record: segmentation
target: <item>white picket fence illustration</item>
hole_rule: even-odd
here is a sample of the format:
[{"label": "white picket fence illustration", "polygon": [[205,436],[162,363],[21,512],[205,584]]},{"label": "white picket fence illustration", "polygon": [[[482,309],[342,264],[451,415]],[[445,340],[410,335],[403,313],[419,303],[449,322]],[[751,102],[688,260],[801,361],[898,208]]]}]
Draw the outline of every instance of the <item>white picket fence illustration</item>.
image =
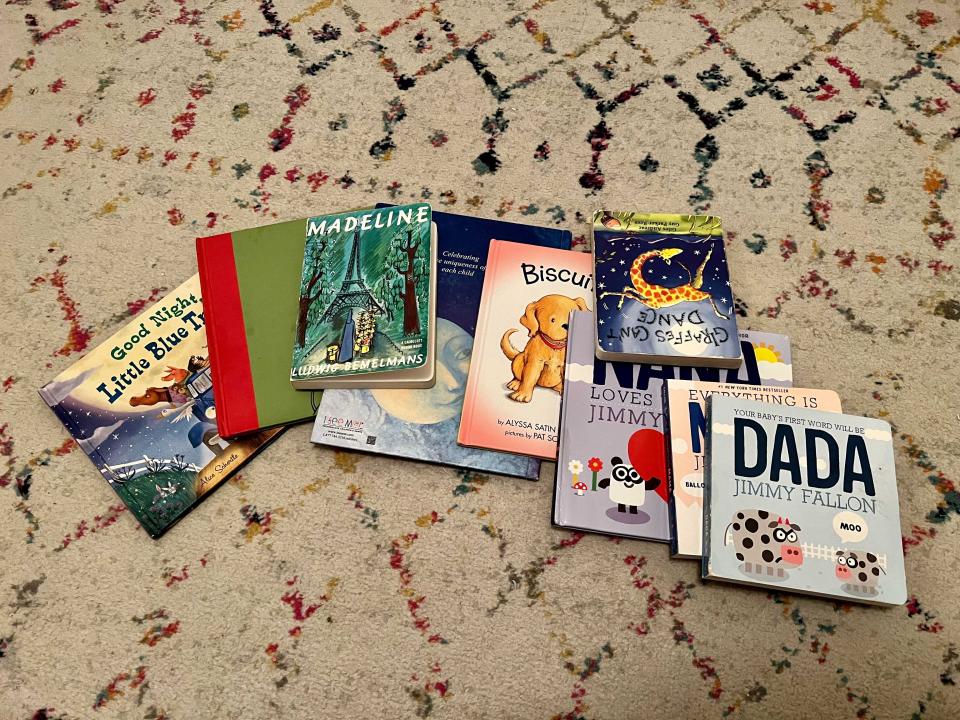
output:
[{"label": "white picket fence illustration", "polygon": [[[816,545],[802,542],[801,546],[805,559],[809,558],[823,560],[835,561],[837,550],[843,550],[847,553],[851,552],[863,554],[864,551],[853,548],[845,548],[836,546]],[[878,564],[886,571],[887,565],[887,560],[886,555],[878,555],[877,560]]]}]

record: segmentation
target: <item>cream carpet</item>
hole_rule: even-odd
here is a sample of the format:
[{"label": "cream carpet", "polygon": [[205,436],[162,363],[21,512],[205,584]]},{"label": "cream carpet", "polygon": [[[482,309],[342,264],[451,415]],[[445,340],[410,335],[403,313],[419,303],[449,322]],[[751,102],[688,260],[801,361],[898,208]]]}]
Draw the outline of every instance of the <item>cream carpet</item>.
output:
[{"label": "cream carpet", "polygon": [[[958,400],[960,160],[960,18],[956,2],[625,2],[618,0],[375,2],[368,0],[7,0],[0,8],[0,258],[0,718],[33,718],[648,718],[683,717],[954,718],[960,715],[959,497],[960,415]],[[837,388],[848,411],[885,418],[895,426],[910,603],[887,611],[700,583],[695,564],[670,561],[665,546],[576,535],[550,528],[550,466],[539,483],[459,474],[449,469],[330,452],[310,445],[305,425],[292,430],[158,543],[145,536],[39,398],[35,390],[151,301],[195,272],[194,236],[373,203],[422,199],[442,210],[569,227],[585,248],[586,219],[596,207],[714,213],[724,218],[742,326],[792,335],[796,383]]]}]

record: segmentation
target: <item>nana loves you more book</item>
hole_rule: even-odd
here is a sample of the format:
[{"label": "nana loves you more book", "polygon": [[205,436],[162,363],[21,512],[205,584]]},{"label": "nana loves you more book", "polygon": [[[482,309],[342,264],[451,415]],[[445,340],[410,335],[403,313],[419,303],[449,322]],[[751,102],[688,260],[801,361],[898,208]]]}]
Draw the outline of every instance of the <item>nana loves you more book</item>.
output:
[{"label": "nana loves you more book", "polygon": [[[783,386],[792,385],[792,361],[788,336],[747,330],[739,334],[744,363],[735,369],[639,364],[598,360],[594,353],[593,313],[573,312],[571,318],[553,506],[553,521],[558,527],[662,541],[672,540],[668,468],[666,464],[665,415],[661,388],[674,378],[743,383],[753,388],[760,385]],[[702,493],[692,491],[678,494],[677,517],[683,522],[701,522]],[[643,487],[629,478],[644,478]]]},{"label": "nana loves you more book", "polygon": [[702,577],[868,603],[900,605],[907,599],[893,443],[889,424],[877,419],[757,402],[714,394],[708,401],[709,447],[706,471],[708,499],[704,512]]},{"label": "nana loves you more book", "polygon": [[199,500],[239,468],[284,428],[280,427],[249,434],[229,442],[218,434],[210,363],[208,359],[204,313],[198,275],[193,277],[99,345],[39,391],[43,398],[146,531],[155,538],[184,516]]},{"label": "nana loves you more book", "polygon": [[599,211],[594,216],[593,233],[595,273],[597,358],[606,360],[731,368],[739,367],[741,359],[734,305],[720,219],[714,216],[655,214]]},{"label": "nana loves you more book", "polygon": [[316,217],[307,221],[291,382],[298,389],[341,387],[431,387],[434,382],[436,259],[436,231],[431,221],[431,208],[426,202]]}]

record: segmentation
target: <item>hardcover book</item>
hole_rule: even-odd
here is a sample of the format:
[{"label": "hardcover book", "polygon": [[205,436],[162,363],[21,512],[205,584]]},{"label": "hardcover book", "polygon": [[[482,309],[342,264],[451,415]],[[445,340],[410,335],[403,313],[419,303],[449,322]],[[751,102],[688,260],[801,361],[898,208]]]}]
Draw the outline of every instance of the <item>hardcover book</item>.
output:
[{"label": "hardcover book", "polygon": [[430,205],[423,203],[409,205],[362,210],[312,218],[308,221],[299,296],[296,331],[290,380],[294,388],[369,387],[421,388],[433,386],[435,379],[436,232],[432,226]]},{"label": "hardcover book", "polygon": [[885,421],[714,395],[708,401],[707,503],[704,514],[702,575],[706,578],[874,604],[902,605],[907,597],[891,428]]},{"label": "hardcover book", "polygon": [[474,344],[458,438],[460,444],[554,460],[557,454],[558,426],[570,313],[574,310],[587,310],[592,304],[592,277],[590,256],[580,252],[529,246],[491,239]]},{"label": "hardcover book", "polygon": [[290,352],[295,340],[299,287],[306,235],[306,220],[302,219],[198,239],[196,243],[201,287],[203,293],[214,390],[218,398],[217,425],[222,436],[230,437],[282,424],[290,424],[314,418],[321,392],[298,392],[289,384]]},{"label": "hardcover book", "polygon": [[741,365],[741,354],[720,218],[713,216],[654,214],[600,211],[594,214],[593,241],[596,283],[596,353],[598,358],[607,360],[732,368]]},{"label": "hardcover book", "polygon": [[433,219],[438,229],[436,383],[433,388],[417,390],[391,389],[333,389],[323,392],[311,440],[324,445],[455,466],[469,470],[534,479],[539,477],[540,461],[534,458],[462,446],[457,443],[457,434],[476,327],[490,239],[495,237],[530,245],[568,249],[572,240],[570,231],[440,212],[433,212]]},{"label": "hardcover book", "polygon": [[680,380],[668,380],[663,386],[663,406],[665,410],[667,457],[667,468],[670,487],[671,551],[674,557],[699,559],[702,555],[703,466],[705,458],[706,400],[714,394],[743,399],[749,399],[790,408],[795,407],[820,410],[826,412],[841,412],[841,402],[837,393],[832,390],[759,386]]},{"label": "hardcover book", "polygon": [[592,532],[663,541],[670,540],[669,488],[666,463],[662,387],[668,379],[678,378],[745,383],[751,386],[792,384],[789,343],[787,336],[749,331],[740,333],[744,364],[736,369],[699,368],[607,362],[595,358],[594,314],[577,312],[571,314],[569,343],[553,504],[553,523],[557,526]]},{"label": "hardcover book", "polygon": [[215,422],[220,402],[215,403],[211,377],[211,364],[206,354],[205,314],[198,276],[194,276],[39,390],[41,396],[150,536],[156,538],[185,515],[197,502],[231,475],[284,429],[274,428],[231,441],[221,438]]}]

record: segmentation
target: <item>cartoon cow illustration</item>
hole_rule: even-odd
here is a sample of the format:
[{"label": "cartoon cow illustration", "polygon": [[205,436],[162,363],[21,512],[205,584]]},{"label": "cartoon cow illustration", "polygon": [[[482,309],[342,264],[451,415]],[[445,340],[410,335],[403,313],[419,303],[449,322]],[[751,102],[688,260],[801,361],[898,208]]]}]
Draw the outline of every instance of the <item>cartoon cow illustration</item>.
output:
[{"label": "cartoon cow illustration", "polygon": [[880,575],[886,573],[879,563],[878,557],[872,553],[861,551],[854,551],[839,549],[836,554],[836,577],[843,582],[842,589],[850,594],[862,596],[874,596],[878,594],[879,590],[878,584]]},{"label": "cartoon cow illustration", "polygon": [[784,579],[789,576],[783,566],[789,565],[800,567],[803,562],[803,552],[797,541],[801,526],[790,522],[788,518],[773,518],[769,512],[762,510],[744,510],[737,512],[725,532],[723,544],[727,545],[727,535],[732,527],[737,559],[741,561],[740,570],[748,575],[759,575],[768,578]]},{"label": "cartoon cow illustration", "polygon": [[651,491],[658,487],[662,481],[659,477],[642,478],[639,472],[630,464],[625,464],[621,458],[616,456],[612,458],[611,477],[599,480],[598,487],[608,489],[610,501],[617,504],[618,512],[638,513],[638,508],[644,504],[646,491]]}]

